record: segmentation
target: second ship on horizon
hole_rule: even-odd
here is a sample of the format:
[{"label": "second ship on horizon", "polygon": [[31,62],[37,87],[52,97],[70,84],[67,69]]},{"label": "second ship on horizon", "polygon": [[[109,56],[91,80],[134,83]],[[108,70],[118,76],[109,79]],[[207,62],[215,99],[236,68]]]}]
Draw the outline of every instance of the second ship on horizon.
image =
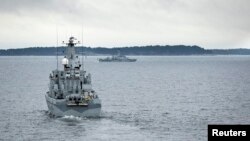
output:
[{"label": "second ship on horizon", "polygon": [[134,62],[138,60],[136,59],[129,58],[124,55],[120,55],[122,54],[118,51],[118,54],[116,55],[112,55],[111,57],[101,58],[97,60],[100,62]]}]

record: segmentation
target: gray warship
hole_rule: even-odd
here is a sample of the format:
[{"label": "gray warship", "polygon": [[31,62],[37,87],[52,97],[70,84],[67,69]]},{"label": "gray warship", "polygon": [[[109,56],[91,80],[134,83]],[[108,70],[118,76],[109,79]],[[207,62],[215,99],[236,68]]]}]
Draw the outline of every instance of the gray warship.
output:
[{"label": "gray warship", "polygon": [[111,57],[102,58],[98,59],[100,63],[101,62],[134,62],[138,60],[136,59],[129,58],[124,55],[121,55],[119,51],[117,55],[114,55]]},{"label": "gray warship", "polygon": [[66,56],[62,60],[63,70],[58,70],[58,66],[56,70],[53,70],[49,77],[50,81],[49,86],[49,91],[45,95],[46,100],[49,111],[51,115],[58,117],[65,116],[69,116],[74,115],[72,116],[89,117],[96,117],[100,116],[101,108],[101,101],[96,93],[92,88],[91,79],[91,74],[87,74],[80,62],[79,57],[75,53],[75,46],[77,43],[75,37],[70,37],[68,43],[66,43],[67,47],[66,48]]}]

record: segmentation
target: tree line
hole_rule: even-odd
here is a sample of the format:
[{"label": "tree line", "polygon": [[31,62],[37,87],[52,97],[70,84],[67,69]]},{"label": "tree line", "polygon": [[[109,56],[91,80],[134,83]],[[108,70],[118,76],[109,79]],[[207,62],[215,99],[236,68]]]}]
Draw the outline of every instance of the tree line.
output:
[{"label": "tree line", "polygon": [[[216,54],[228,55],[232,54],[239,55],[250,55],[250,49],[205,49],[201,47],[197,46],[175,45],[172,46],[168,45],[163,46],[157,45],[154,46],[152,45],[148,46],[144,46],[122,47],[116,47],[112,48],[98,47],[93,48],[89,47],[76,47],[76,53],[78,54],[91,55],[114,55],[118,53],[119,52],[124,55],[218,55]],[[61,47],[33,47],[25,48],[0,50],[0,55],[3,56],[27,56],[31,55],[38,56],[55,56],[56,54],[60,55],[64,55],[66,51],[66,47],[65,47],[59,46]]]}]

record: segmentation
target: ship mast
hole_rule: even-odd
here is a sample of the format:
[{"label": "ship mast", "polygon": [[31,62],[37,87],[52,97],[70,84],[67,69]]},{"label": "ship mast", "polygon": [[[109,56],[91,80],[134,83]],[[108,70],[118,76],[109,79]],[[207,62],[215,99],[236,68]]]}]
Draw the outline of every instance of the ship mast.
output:
[{"label": "ship mast", "polygon": [[67,55],[66,53],[67,57],[68,61],[69,59],[69,65],[68,63],[69,66],[67,67],[73,68],[74,67],[75,53],[75,47],[76,43],[74,43],[74,40],[77,40],[73,37],[70,37],[69,42],[66,44],[68,45],[67,50]]},{"label": "ship mast", "polygon": [[84,49],[83,44],[83,24],[82,27],[82,34],[81,32],[82,40],[82,51],[81,55],[82,63],[82,67],[84,70],[84,64],[83,51],[83,47]]},{"label": "ship mast", "polygon": [[58,69],[58,27],[56,25],[56,39],[57,37],[56,44],[56,53],[57,67],[57,71]]}]

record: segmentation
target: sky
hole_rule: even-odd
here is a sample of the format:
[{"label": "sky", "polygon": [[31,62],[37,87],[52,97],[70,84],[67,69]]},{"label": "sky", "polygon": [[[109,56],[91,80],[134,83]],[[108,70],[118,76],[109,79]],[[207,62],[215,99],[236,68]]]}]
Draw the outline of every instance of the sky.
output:
[{"label": "sky", "polygon": [[21,48],[42,46],[44,47],[62,45],[61,42],[68,40],[68,36],[73,36],[80,40],[84,46],[97,47],[119,47],[132,46],[155,45],[197,45],[207,49],[250,48],[250,0],[0,0],[0,49]]}]

